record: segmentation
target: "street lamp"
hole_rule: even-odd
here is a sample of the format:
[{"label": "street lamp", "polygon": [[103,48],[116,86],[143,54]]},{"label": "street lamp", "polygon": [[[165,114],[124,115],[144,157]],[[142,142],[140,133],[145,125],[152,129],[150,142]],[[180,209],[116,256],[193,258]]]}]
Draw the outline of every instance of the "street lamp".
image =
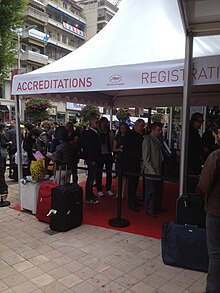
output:
[{"label": "street lamp", "polygon": [[[17,46],[18,52],[18,57],[17,64],[18,70],[20,69],[21,65],[20,53],[21,47],[21,35],[24,31],[28,31],[32,29],[34,29],[38,26],[36,25],[31,25],[27,27],[22,29],[23,28],[19,29],[18,29],[17,33],[17,37],[18,47]],[[19,72],[18,73],[19,75]]]},{"label": "street lamp", "polygon": [[[17,144],[18,162],[18,181],[19,183],[23,176],[22,164],[21,157],[22,159],[21,148],[21,141],[20,122],[20,115],[19,115],[21,108],[21,99],[20,101],[18,94],[15,98],[15,104],[16,122],[16,126],[17,140]],[[17,44],[18,56],[17,54],[18,59],[17,61],[18,73],[19,75],[19,70],[21,66],[20,52],[21,48],[21,33],[25,31],[28,31],[37,27],[36,25],[31,25],[27,27],[22,29],[23,28],[18,29],[17,32],[17,38],[18,46]],[[19,192],[20,190],[20,182],[19,184]]]}]

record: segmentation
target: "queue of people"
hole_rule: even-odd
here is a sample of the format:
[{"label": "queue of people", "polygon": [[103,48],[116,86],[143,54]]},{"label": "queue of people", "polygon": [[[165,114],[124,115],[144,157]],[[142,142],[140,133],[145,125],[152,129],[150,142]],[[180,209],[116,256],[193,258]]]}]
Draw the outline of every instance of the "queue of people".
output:
[{"label": "queue of people", "polygon": [[[45,158],[46,169],[56,159],[67,161],[69,173],[71,172],[72,182],[78,182],[77,167],[82,154],[88,168],[88,175],[86,185],[86,202],[91,203],[98,203],[100,197],[104,197],[105,193],[109,196],[113,196],[115,192],[112,189],[112,170],[114,159],[116,163],[116,179],[120,169],[122,176],[122,197],[125,197],[125,191],[127,186],[128,194],[128,208],[138,213],[141,202],[136,193],[139,181],[140,173],[145,174],[144,179],[145,187],[142,202],[144,201],[146,214],[151,217],[156,217],[158,212],[163,212],[162,202],[164,175],[164,161],[168,155],[163,143],[163,124],[156,122],[145,128],[145,123],[143,119],[137,119],[132,129],[124,122],[120,123],[117,133],[110,130],[108,118],[104,117],[100,119],[97,117],[93,117],[90,122],[89,128],[81,134],[75,130],[72,122],[66,122],[63,126],[47,121],[43,121],[38,127],[26,122],[23,134],[22,148],[26,152],[28,159],[28,164],[22,169],[25,176],[30,175],[30,165],[33,160],[36,160],[35,153],[39,150]],[[190,122],[189,137],[188,160],[188,192],[194,192],[197,184],[204,160],[204,149],[202,137],[200,136],[199,131],[203,122],[203,114],[199,113],[194,113],[191,118]],[[13,178],[12,174],[17,172],[12,172],[13,168],[13,156],[16,151],[16,136],[15,125],[13,122],[11,129],[5,132],[3,125],[1,131],[1,149],[5,144],[9,151],[10,167],[9,178]],[[2,159],[1,170],[1,177],[4,182],[5,162],[6,159]],[[104,191],[102,183],[103,169],[105,167],[106,177],[106,185]],[[97,197],[93,190],[95,184],[97,191]],[[70,143],[71,147],[66,149]],[[71,152],[71,155],[66,155]]]},{"label": "queue of people", "polygon": [[[120,122],[117,134],[110,130],[108,118],[91,117],[89,128],[82,133],[76,131],[72,122],[68,122],[61,126],[44,120],[38,128],[30,123],[25,124],[25,132],[22,137],[22,148],[27,153],[28,165],[24,167],[24,175],[29,175],[31,161],[36,160],[35,153],[39,150],[46,159],[46,167],[52,159],[67,162],[67,179],[68,183],[72,175],[72,182],[78,182],[77,169],[80,157],[84,159],[88,168],[85,193],[85,202],[91,204],[98,204],[101,197],[114,195],[112,188],[112,170],[114,159],[116,163],[116,178],[122,175],[122,198],[124,198],[126,187],[128,191],[127,203],[129,209],[135,212],[139,212],[139,207],[143,201],[146,214],[150,217],[156,218],[158,213],[167,211],[163,208],[164,168],[164,161],[169,154],[163,140],[163,124],[159,122],[154,122],[145,129],[145,123],[143,119],[137,119],[132,129],[124,122]],[[205,207],[207,214],[206,222],[207,236],[207,243],[209,255],[209,265],[206,292],[219,292],[220,288],[219,272],[220,268],[220,244],[219,240],[220,216],[220,118],[214,121],[207,131],[201,136],[199,132],[204,121],[203,113],[194,113],[191,117],[190,121],[187,166],[187,183],[188,193],[194,193],[198,184],[205,197]],[[13,178],[13,158],[16,152],[16,135],[14,122],[10,130],[6,130],[4,123],[0,123],[0,193],[5,199],[8,194],[8,187],[5,179],[6,163],[6,158],[9,154],[10,165],[9,172],[9,178]],[[137,189],[140,175],[143,176],[145,188],[142,200],[137,197]],[[104,191],[102,183],[103,170],[104,166],[106,173],[106,185]],[[97,193],[93,192],[96,185]],[[62,177],[66,176],[64,170]],[[119,195],[115,193],[116,198]]]}]

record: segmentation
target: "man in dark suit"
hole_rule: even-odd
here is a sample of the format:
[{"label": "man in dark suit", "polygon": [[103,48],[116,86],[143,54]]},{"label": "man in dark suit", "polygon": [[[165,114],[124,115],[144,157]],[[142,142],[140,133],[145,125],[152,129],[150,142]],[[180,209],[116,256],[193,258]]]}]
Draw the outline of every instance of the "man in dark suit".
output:
[{"label": "man in dark suit", "polygon": [[88,167],[88,175],[86,183],[86,202],[88,203],[92,203],[94,204],[99,202],[95,196],[94,197],[93,188],[93,184],[97,174],[97,170],[100,169],[101,165],[101,144],[99,135],[97,129],[98,131],[99,122],[98,118],[95,117],[90,120],[90,129],[86,131],[83,135],[82,140],[82,145],[86,163]]},{"label": "man in dark suit", "polygon": [[130,173],[135,173],[138,175],[130,174],[128,176],[128,208],[134,211],[139,211],[139,210],[136,193],[138,185],[139,179],[140,167],[141,163],[142,151],[142,143],[143,139],[142,134],[143,128],[144,130],[145,123],[143,119],[138,119],[135,123],[134,128],[130,131],[126,137],[124,148],[125,165],[125,171],[129,172]]},{"label": "man in dark suit", "polygon": [[[201,129],[201,127],[204,121],[202,113],[197,112],[193,114],[192,115],[190,121],[189,133],[188,152],[188,164],[187,162],[188,180],[187,184],[188,186],[188,192],[193,193],[195,192],[195,189],[198,182],[198,177],[201,172],[203,161],[204,163],[204,148],[202,139],[199,133],[199,129]],[[192,177],[189,176],[191,175]]]},{"label": "man in dark suit", "polygon": [[6,133],[7,140],[12,142],[9,146],[9,158],[10,162],[9,171],[9,178],[12,179],[17,180],[17,171],[15,168],[14,157],[17,150],[16,139],[16,125],[15,121],[11,121],[11,126],[10,128]]}]

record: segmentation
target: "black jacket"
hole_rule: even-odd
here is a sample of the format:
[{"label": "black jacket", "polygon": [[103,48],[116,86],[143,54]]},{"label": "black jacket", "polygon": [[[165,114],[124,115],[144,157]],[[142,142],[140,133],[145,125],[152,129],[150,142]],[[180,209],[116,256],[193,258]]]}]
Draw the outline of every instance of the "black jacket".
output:
[{"label": "black jacket", "polygon": [[85,159],[88,162],[99,162],[101,159],[101,146],[100,137],[98,133],[91,129],[89,129],[83,134],[81,143],[83,148]]}]

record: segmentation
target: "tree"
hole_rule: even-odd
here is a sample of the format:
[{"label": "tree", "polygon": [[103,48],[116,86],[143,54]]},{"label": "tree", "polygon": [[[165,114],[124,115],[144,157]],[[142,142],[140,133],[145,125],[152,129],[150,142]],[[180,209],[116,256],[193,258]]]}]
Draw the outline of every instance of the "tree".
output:
[{"label": "tree", "polygon": [[152,122],[157,122],[164,123],[165,121],[165,114],[161,113],[156,113],[152,115],[151,118]]},{"label": "tree", "polygon": [[91,119],[92,118],[98,118],[100,117],[100,113],[98,107],[93,105],[87,105],[81,110],[81,114],[80,125],[85,126],[86,126]]},{"label": "tree", "polygon": [[129,111],[128,110],[128,109],[121,108],[117,111],[116,115],[117,119],[122,122],[129,121],[131,115]]},{"label": "tree", "polygon": [[23,22],[23,17],[27,4],[27,0],[0,0],[0,79],[7,77],[12,67],[16,62],[16,57],[17,53],[16,48],[16,44],[17,43],[13,42],[14,34],[15,29],[21,27]]},{"label": "tree", "polygon": [[47,109],[52,107],[50,106],[52,106],[51,102],[45,99],[39,98],[33,98],[28,101],[25,106],[26,114],[30,116],[30,119],[32,123],[36,123],[40,121],[46,120],[50,117],[49,116]]}]

